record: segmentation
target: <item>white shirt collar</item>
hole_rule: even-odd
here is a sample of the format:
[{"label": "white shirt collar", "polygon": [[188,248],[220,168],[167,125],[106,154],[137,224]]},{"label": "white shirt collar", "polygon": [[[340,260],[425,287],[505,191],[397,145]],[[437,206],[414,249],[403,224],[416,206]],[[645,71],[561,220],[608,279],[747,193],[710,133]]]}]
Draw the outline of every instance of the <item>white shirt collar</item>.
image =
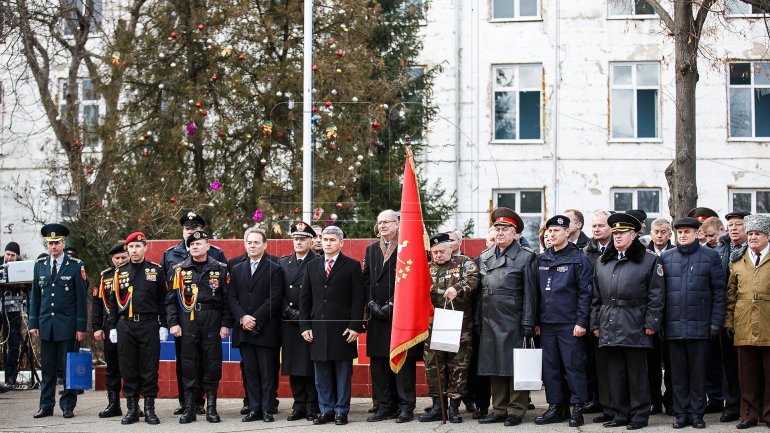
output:
[{"label": "white shirt collar", "polygon": [[324,260],[326,263],[330,259],[331,259],[335,264],[338,258],[339,254],[338,252],[335,256],[331,257],[332,258],[326,258],[326,256],[324,256]]},{"label": "white shirt collar", "polygon": [[[770,244],[767,244],[764,249],[760,251],[760,261],[764,261],[766,256],[767,256],[770,251]],[[751,259],[752,264],[755,263],[756,259],[756,254],[749,248],[750,259]]]}]

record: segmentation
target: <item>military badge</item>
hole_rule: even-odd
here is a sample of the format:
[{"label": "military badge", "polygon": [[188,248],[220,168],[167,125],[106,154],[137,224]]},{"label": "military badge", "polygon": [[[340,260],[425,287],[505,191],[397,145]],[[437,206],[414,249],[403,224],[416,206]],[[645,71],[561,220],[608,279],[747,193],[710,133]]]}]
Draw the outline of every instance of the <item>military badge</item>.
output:
[{"label": "military badge", "polygon": [[556,270],[557,272],[562,273],[567,272],[569,268],[568,266],[560,266],[556,268]]},{"label": "military badge", "polygon": [[663,275],[664,277],[664,270],[662,264],[658,264],[657,267],[657,274],[662,277]]}]

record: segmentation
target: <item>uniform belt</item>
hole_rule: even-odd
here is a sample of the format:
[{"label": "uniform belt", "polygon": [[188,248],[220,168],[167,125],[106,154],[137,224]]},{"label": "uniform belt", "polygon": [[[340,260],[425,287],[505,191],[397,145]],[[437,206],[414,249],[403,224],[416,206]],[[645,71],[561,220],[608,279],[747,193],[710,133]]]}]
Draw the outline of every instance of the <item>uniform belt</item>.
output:
[{"label": "uniform belt", "polygon": [[739,296],[738,299],[741,300],[761,300],[766,301],[770,300],[770,294],[762,293],[754,293],[748,296]]},{"label": "uniform belt", "polygon": [[646,305],[646,301],[632,300],[622,300],[611,298],[609,299],[604,299],[603,304],[612,306],[627,307],[634,307],[639,306]]},{"label": "uniform belt", "polygon": [[121,314],[120,319],[129,321],[138,322],[152,320],[158,321],[158,315],[156,314],[133,314],[132,318],[127,316],[128,315],[122,315]]},{"label": "uniform belt", "polygon": [[195,311],[216,310],[220,310],[221,308],[222,307],[218,304],[212,303],[196,303],[195,306]]}]

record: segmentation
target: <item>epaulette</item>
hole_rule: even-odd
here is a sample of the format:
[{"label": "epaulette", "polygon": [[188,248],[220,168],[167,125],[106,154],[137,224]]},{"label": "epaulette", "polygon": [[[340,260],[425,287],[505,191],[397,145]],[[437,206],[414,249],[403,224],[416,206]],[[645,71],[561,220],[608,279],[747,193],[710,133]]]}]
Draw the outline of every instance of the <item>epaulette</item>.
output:
[{"label": "epaulette", "polygon": [[40,263],[45,262],[45,261],[48,257],[49,256],[46,256],[39,258],[35,261]]},{"label": "epaulette", "polygon": [[177,263],[172,266],[172,269],[176,269],[180,268],[182,264],[184,261]]},{"label": "epaulette", "polygon": [[534,253],[536,252],[531,248],[526,246],[520,245],[521,249],[522,249],[529,252]]},{"label": "epaulette", "polygon": [[210,248],[216,249],[221,251],[223,250],[219,247],[215,245],[211,244],[210,243]]},{"label": "epaulette", "polygon": [[[645,247],[645,252],[654,256],[657,256],[657,254],[656,254],[652,251],[646,248]],[[666,251],[668,251],[667,249]]]},{"label": "epaulette", "polygon": [[68,259],[76,263],[82,264],[84,262],[81,259],[69,256]]},{"label": "epaulette", "polygon": [[221,261],[214,260],[212,259],[215,263],[221,266],[226,268],[227,266],[227,264],[225,263],[219,262]]},{"label": "epaulette", "polygon": [[146,261],[146,262],[152,265],[160,267],[161,266],[157,263],[153,261],[147,260]]},{"label": "epaulette", "polygon": [[167,248],[164,252],[164,253],[172,250],[178,245],[172,245],[171,247]]},{"label": "epaulette", "polygon": [[100,272],[100,275],[103,276],[106,274],[116,271],[115,270],[114,266],[109,268],[105,269]]}]

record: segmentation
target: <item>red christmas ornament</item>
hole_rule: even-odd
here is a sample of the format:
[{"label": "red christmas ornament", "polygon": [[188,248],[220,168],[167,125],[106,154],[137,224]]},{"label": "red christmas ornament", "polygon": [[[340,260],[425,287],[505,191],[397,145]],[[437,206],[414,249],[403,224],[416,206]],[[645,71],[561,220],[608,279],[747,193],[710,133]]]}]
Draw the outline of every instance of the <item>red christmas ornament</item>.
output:
[{"label": "red christmas ornament", "polygon": [[333,144],[329,146],[329,149],[333,151],[336,151],[337,150],[337,146]]},{"label": "red christmas ornament", "polygon": [[171,38],[176,39],[178,37],[178,33],[176,31],[172,31],[170,34],[170,36]]},{"label": "red christmas ornament", "polygon": [[294,214],[299,214],[300,211],[299,208],[295,208],[293,211]]},{"label": "red christmas ornament", "polygon": [[347,141],[352,141],[353,139],[354,138],[350,135],[349,134],[346,138]]},{"label": "red christmas ornament", "polygon": [[325,104],[326,107],[330,107],[332,104],[332,102],[330,101],[326,101]]},{"label": "red christmas ornament", "polygon": [[177,201],[178,200],[174,197],[171,197],[170,200],[171,203],[176,203]]},{"label": "red christmas ornament", "polygon": [[313,71],[316,72],[320,69],[319,68],[317,65],[313,65],[312,68]]},{"label": "red christmas ornament", "polygon": [[201,108],[203,104],[202,103],[201,101],[197,101],[196,103],[195,101],[195,106],[199,108]]},{"label": "red christmas ornament", "polygon": [[279,215],[279,219],[283,219],[285,218],[285,214],[284,213],[280,213]]},{"label": "red christmas ornament", "polygon": [[315,106],[311,108],[311,112],[314,113],[316,113],[318,109],[317,110],[317,106],[316,108]]},{"label": "red christmas ornament", "polygon": [[372,121],[372,127],[376,129],[380,126],[379,122],[378,121],[374,121],[373,123]]},{"label": "red christmas ornament", "polygon": [[198,28],[199,31],[203,31],[205,29],[205,25],[201,23],[202,24],[199,24],[197,28]]},{"label": "red christmas ornament", "polygon": [[90,175],[94,173],[94,169],[89,167],[86,171],[88,172],[86,173]]},{"label": "red christmas ornament", "polygon": [[224,137],[226,136],[226,132],[224,130],[220,130],[218,133],[219,137],[225,138]]},{"label": "red christmas ornament", "polygon": [[339,202],[335,205],[337,209],[341,209],[345,206],[341,203]]},{"label": "red christmas ornament", "polygon": [[241,53],[238,58],[241,62],[242,61],[246,60],[246,55],[242,53],[242,55]]},{"label": "red christmas ornament", "polygon": [[341,58],[342,56],[343,58],[344,52],[344,51],[340,49],[340,50],[337,51],[337,56]]},{"label": "red christmas ornament", "polygon": [[328,45],[330,46],[334,45],[335,41],[333,38],[329,38],[327,42]]},{"label": "red christmas ornament", "polygon": [[214,81],[214,83],[217,79],[218,78],[216,74],[213,74],[211,77],[211,81]]},{"label": "red christmas ornament", "polygon": [[206,110],[200,110],[200,114],[205,117],[208,114]]},{"label": "red christmas ornament", "polygon": [[149,151],[145,150],[144,150],[142,154],[143,157],[148,157],[149,155]]}]

